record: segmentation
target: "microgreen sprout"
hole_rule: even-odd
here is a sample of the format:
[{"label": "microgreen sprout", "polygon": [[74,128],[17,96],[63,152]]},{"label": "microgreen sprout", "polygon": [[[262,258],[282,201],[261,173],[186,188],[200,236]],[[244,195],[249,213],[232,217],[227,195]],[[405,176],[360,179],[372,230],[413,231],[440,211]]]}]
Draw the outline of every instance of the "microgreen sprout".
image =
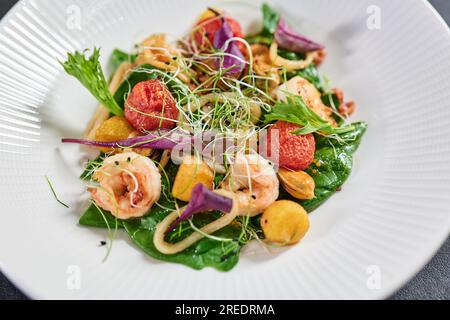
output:
[{"label": "microgreen sprout", "polygon": [[64,207],[69,208],[70,208],[70,207],[59,199],[55,191],[53,186],[48,177],[49,176],[45,176],[45,178],[52,193],[57,202],[64,206]]}]

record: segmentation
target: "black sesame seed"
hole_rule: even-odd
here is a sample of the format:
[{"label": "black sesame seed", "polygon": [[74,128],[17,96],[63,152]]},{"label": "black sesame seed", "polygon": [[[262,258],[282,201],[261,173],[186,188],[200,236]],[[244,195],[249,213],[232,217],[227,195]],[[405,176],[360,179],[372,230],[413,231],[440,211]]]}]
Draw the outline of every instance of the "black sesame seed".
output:
[{"label": "black sesame seed", "polygon": [[118,166],[119,165],[119,161],[115,161],[115,165]]},{"label": "black sesame seed", "polygon": [[131,162],[131,157],[128,157],[127,160],[127,162]]},{"label": "black sesame seed", "polygon": [[105,246],[107,244],[106,241],[100,241],[100,246]]},{"label": "black sesame seed", "polygon": [[232,251],[231,253],[225,255],[220,258],[220,261],[223,262],[225,261],[233,255]]}]

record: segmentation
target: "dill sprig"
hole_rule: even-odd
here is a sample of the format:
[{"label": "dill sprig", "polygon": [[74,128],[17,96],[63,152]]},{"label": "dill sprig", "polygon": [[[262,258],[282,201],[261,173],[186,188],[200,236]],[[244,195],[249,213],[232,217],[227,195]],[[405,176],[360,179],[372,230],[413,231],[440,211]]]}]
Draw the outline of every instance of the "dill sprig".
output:
[{"label": "dill sprig", "polygon": [[108,243],[107,252],[106,252],[104,257],[101,262],[105,262],[108,258],[112,250],[114,240],[118,230],[118,219],[119,218],[115,217],[115,224],[114,229],[112,229],[105,215],[102,210],[95,202],[96,201],[92,201],[93,204],[96,208],[100,214],[107,227],[108,233]]},{"label": "dill sprig", "polygon": [[279,120],[296,124],[303,127],[293,132],[294,134],[303,135],[316,132],[325,135],[333,135],[346,133],[354,130],[354,125],[345,125],[338,127],[334,127],[327,121],[323,119],[306,105],[302,97],[289,94],[285,102],[277,102],[272,109],[271,113],[267,114],[265,117],[265,122],[268,123]]},{"label": "dill sprig", "polygon": [[108,85],[106,80],[99,60],[100,56],[100,51],[98,48],[94,48],[91,57],[86,57],[87,50],[82,52],[76,51],[73,53],[69,53],[66,61],[61,63],[66,73],[78,79],[83,86],[103,105],[112,113],[115,115],[123,115],[123,110],[117,103],[109,90]]}]

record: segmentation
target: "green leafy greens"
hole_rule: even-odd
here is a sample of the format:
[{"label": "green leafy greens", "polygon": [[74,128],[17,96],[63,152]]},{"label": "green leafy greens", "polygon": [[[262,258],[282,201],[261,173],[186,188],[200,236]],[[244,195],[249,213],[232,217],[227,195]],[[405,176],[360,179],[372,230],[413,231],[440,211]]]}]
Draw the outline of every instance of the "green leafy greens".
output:
[{"label": "green leafy greens", "polygon": [[[247,242],[238,240],[242,231],[241,227],[232,223],[211,235],[222,238],[230,239],[230,241],[223,242],[208,238],[204,238],[185,250],[179,253],[171,255],[167,255],[163,254],[156,249],[153,243],[153,237],[157,224],[165,218],[175,207],[175,202],[168,193],[170,190],[170,182],[174,180],[178,169],[176,165],[170,163],[165,167],[166,173],[163,178],[163,184],[161,197],[157,205],[153,206],[148,215],[139,219],[123,221],[126,230],[136,245],[149,255],[157,259],[165,261],[178,263],[186,265],[195,269],[201,269],[205,267],[213,267],[222,271],[227,271],[233,268],[238,262],[240,249]],[[189,224],[183,223],[169,235],[170,241],[180,241],[194,231],[189,227]],[[197,228],[201,227],[209,223],[218,218],[217,213],[205,213],[196,215],[192,220]]]},{"label": "green leafy greens", "polygon": [[304,60],[306,56],[304,53],[298,53],[284,49],[280,48],[278,50],[278,55],[286,59],[291,60]]},{"label": "green leafy greens", "polygon": [[[156,249],[153,243],[153,238],[156,226],[161,221],[175,208],[176,201],[170,196],[170,184],[174,179],[179,168],[175,165],[170,163],[166,166],[162,181],[162,192],[158,205],[154,205],[146,216],[137,219],[123,220],[118,220],[110,213],[97,207],[92,203],[79,220],[80,225],[103,228],[113,228],[117,222],[117,228],[124,228],[135,244],[150,256],[159,260],[183,264],[196,269],[201,269],[207,267],[213,267],[222,271],[227,271],[233,268],[238,262],[240,249],[252,238],[242,238],[242,228],[236,224],[231,224],[214,233],[213,236],[230,240],[228,241],[219,241],[208,238],[204,238],[182,252],[172,255],[164,255]],[[183,239],[194,231],[188,222],[184,222],[176,229],[169,234],[169,241],[175,242]],[[198,229],[219,217],[219,212],[197,214],[192,221]],[[260,226],[256,227],[252,219],[250,227],[256,234],[261,232]]]},{"label": "green leafy greens", "polygon": [[299,76],[305,79],[315,86],[322,93],[326,91],[324,82],[320,74],[316,65],[312,64],[307,67],[307,68],[300,70],[289,72],[286,75],[288,80],[296,76]]},{"label": "green leafy greens", "polygon": [[100,153],[100,155],[94,160],[89,160],[85,166],[85,171],[80,175],[80,179],[85,181],[89,181],[92,180],[92,176],[96,169],[100,168],[103,163],[104,159],[108,155],[104,153]]},{"label": "green leafy greens", "polygon": [[73,53],[69,53],[66,62],[61,63],[66,73],[78,79],[85,88],[88,89],[91,94],[114,115],[123,115],[123,110],[118,105],[110,91],[99,60],[100,56],[100,51],[98,48],[94,48],[91,57],[86,57],[87,50],[83,52],[77,51]]},{"label": "green leafy greens", "polygon": [[262,6],[263,18],[263,29],[261,33],[264,36],[273,36],[275,32],[280,19],[280,14],[277,12],[266,3],[265,2]]},{"label": "green leafy greens", "polygon": [[324,104],[329,107],[333,108],[333,110],[337,111],[338,107],[339,107],[340,103],[338,96],[334,93],[332,92],[330,92],[323,95],[322,95],[321,99]]},{"label": "green leafy greens", "polygon": [[106,228],[110,227],[111,228],[115,227],[116,221],[118,228],[123,228],[123,224],[121,220],[117,219],[109,212],[102,209],[98,207],[93,204],[91,204],[81,217],[79,220],[79,224],[85,226],[91,227]]},{"label": "green leafy greens", "polygon": [[353,164],[353,155],[358,148],[362,138],[367,129],[367,124],[363,122],[358,122],[353,124],[353,130],[341,135],[342,142],[337,144],[336,140],[321,136],[316,135],[316,145],[315,162],[305,171],[315,180],[315,197],[307,201],[300,201],[293,198],[284,190],[280,187],[280,199],[288,199],[298,202],[304,207],[307,212],[311,212],[317,208],[333,195],[344,183],[351,173]]},{"label": "green leafy greens", "polygon": [[279,120],[296,124],[303,127],[293,132],[294,134],[303,135],[311,133],[318,132],[324,135],[337,135],[350,132],[355,128],[351,125],[346,125],[339,127],[334,127],[327,121],[323,119],[307,106],[300,96],[288,95],[286,101],[287,102],[277,102],[272,109],[272,111],[265,116],[265,122],[268,123]]},{"label": "green leafy greens", "polygon": [[247,41],[252,44],[255,43],[260,43],[268,45],[272,43],[273,39],[278,23],[280,19],[280,14],[270,7],[268,4],[264,3],[262,6],[263,20],[263,27],[262,31],[258,34],[247,38]]},{"label": "green leafy greens", "polygon": [[137,55],[135,54],[129,54],[119,49],[115,49],[112,53],[109,60],[109,64],[112,68],[113,70],[117,70],[122,63],[127,62],[133,63],[136,61]]}]

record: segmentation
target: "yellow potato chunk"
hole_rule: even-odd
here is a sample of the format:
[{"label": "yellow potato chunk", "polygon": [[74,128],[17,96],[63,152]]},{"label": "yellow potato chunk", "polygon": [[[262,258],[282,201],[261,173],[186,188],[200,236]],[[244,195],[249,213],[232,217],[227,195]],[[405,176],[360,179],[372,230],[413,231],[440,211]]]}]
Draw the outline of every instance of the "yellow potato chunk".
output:
[{"label": "yellow potato chunk", "polygon": [[[113,116],[101,124],[97,131],[96,130],[95,140],[105,142],[115,141],[119,140],[123,140],[141,135],[138,131],[134,130],[125,118],[120,116]],[[132,151],[145,156],[150,156],[152,149],[146,148],[132,148],[127,151]],[[115,148],[100,148],[101,151],[107,153],[113,152],[115,154],[123,152],[126,149]]]},{"label": "yellow potato chunk", "polygon": [[286,200],[280,200],[267,207],[262,216],[261,221],[261,225],[265,236],[268,241],[274,243],[281,245],[289,245],[297,243],[305,236],[309,228],[309,218],[307,213],[302,206],[292,201]]},{"label": "yellow potato chunk", "polygon": [[[97,129],[95,137],[96,141],[107,142],[120,140],[127,139],[134,130],[125,118],[120,116],[113,116],[101,124],[101,126]],[[109,152],[113,150],[110,148],[99,148],[104,152]]]},{"label": "yellow potato chunk", "polygon": [[202,161],[192,156],[187,156],[183,158],[183,160],[178,171],[173,185],[172,194],[175,198],[184,201],[189,201],[193,187],[199,183],[201,183],[206,187],[212,190],[214,186],[214,175],[212,171],[208,165]]}]

